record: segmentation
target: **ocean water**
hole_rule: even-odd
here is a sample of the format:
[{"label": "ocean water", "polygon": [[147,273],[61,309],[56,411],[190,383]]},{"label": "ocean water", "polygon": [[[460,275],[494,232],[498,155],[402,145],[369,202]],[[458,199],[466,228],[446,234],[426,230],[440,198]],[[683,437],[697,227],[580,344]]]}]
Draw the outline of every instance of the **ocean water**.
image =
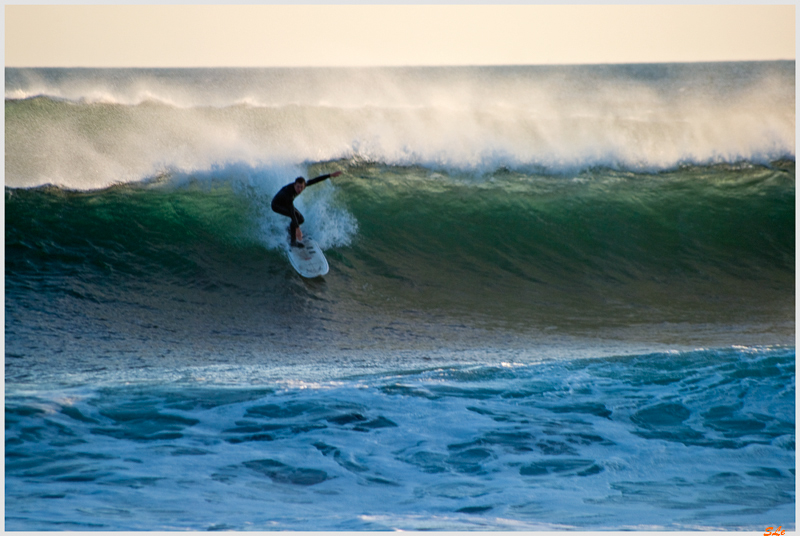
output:
[{"label": "ocean water", "polygon": [[[9,530],[749,530],[795,526],[795,62],[601,66],[368,69],[5,69],[5,527]],[[310,177],[339,170],[343,175],[308,188],[295,202],[307,219],[302,229],[321,244],[331,265],[327,276],[306,281],[294,272],[285,256],[287,220],[269,210],[273,193],[299,175]]]}]

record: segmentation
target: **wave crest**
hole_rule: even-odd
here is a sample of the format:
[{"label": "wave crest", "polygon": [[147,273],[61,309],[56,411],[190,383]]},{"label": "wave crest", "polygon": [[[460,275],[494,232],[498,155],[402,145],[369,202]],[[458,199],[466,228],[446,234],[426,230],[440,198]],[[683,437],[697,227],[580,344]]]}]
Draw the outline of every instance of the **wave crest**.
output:
[{"label": "wave crest", "polygon": [[763,163],[795,156],[794,62],[660,66],[622,66],[554,68],[364,69],[71,70],[8,69],[6,93],[6,181],[14,188],[50,183],[84,190],[140,180],[170,170],[191,172],[234,163],[283,166],[344,159],[358,159],[398,166],[414,165],[485,173],[501,167],[571,173],[598,166],[637,171],[659,171],[687,164],[703,165],[744,161]]}]

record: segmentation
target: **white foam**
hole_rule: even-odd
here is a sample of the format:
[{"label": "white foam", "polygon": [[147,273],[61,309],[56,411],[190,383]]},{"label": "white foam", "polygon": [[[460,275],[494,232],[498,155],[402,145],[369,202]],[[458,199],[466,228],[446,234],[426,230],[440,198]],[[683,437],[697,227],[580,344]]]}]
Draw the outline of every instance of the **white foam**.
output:
[{"label": "white foam", "polygon": [[[727,352],[708,362],[714,351],[689,353],[679,382],[654,382],[676,356],[666,354],[649,356],[651,367],[637,368],[643,359],[553,362],[505,368],[443,365],[429,372],[320,381],[294,380],[230,386],[210,369],[204,371],[222,382],[197,382],[167,374],[153,381],[55,390],[11,390],[7,399],[7,449],[27,455],[7,459],[7,525],[12,529],[40,529],[50,522],[100,523],[105,530],[201,530],[214,526],[234,529],[345,530],[534,530],[538,529],[617,530],[646,527],[661,530],[760,528],[765,516],[793,527],[793,442],[765,443],[769,429],[740,436],[741,448],[729,448],[714,414],[732,397],[744,403],[739,418],[759,417],[771,427],[775,419],[792,420],[794,399],[769,395],[793,373],[793,355],[765,350],[755,361]],[[690,407],[693,418],[680,425],[636,422],[634,414],[665,401]],[[761,376],[764,393],[754,392],[750,380],[737,372],[754,367],[772,367],[780,354],[781,376]],[[181,434],[169,440],[146,437],[162,431]],[[312,484],[290,481],[304,473],[316,479]],[[702,439],[685,434],[684,425],[703,432]],[[591,412],[593,404],[610,410],[609,416]],[[674,432],[660,437],[647,437],[651,431]],[[50,442],[63,442],[56,451]]]},{"label": "white foam", "polygon": [[12,70],[6,96],[10,99],[42,94],[73,101],[67,108],[31,108],[32,116],[6,115],[6,184],[22,188],[48,183],[83,189],[145,179],[166,170],[194,171],[237,163],[266,166],[281,166],[352,158],[398,165],[418,164],[478,171],[535,166],[568,171],[597,165],[655,171],[687,163],[703,164],[746,160],[759,162],[795,156],[794,76],[785,66],[757,69],[744,77],[739,70],[719,65],[652,78],[575,68],[563,72],[520,68],[457,70],[308,70],[112,71],[62,71],[59,78],[40,71]]}]

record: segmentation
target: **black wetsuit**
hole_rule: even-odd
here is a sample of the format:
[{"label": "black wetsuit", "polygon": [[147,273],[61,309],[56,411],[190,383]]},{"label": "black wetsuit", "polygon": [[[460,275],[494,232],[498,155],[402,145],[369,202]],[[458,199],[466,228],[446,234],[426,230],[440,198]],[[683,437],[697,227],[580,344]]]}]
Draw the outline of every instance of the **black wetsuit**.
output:
[{"label": "black wetsuit", "polygon": [[[304,222],[304,218],[300,212],[294,207],[293,202],[298,194],[294,187],[296,183],[292,182],[279,190],[272,200],[271,207],[274,212],[289,217],[291,221],[289,230],[291,243],[295,243],[296,239],[296,229]],[[328,179],[332,175],[326,174],[310,180],[306,181],[306,187]]]}]

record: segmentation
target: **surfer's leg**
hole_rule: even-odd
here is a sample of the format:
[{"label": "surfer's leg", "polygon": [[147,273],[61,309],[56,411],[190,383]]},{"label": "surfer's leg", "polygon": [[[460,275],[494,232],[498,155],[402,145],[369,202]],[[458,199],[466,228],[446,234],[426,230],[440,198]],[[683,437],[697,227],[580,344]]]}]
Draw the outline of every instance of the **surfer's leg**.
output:
[{"label": "surfer's leg", "polygon": [[289,230],[290,236],[290,242],[292,246],[299,245],[302,247],[302,244],[298,244],[296,240],[298,226],[304,223],[304,218],[302,214],[296,209],[294,209],[295,218],[292,219]]},{"label": "surfer's leg", "polygon": [[[290,208],[277,205],[273,205],[272,210],[279,214],[290,218],[290,226],[288,227],[290,242],[292,245],[296,245],[296,230],[300,224],[304,223],[304,218],[300,212],[296,208],[292,207]],[[296,220],[298,224],[294,224]]]}]

